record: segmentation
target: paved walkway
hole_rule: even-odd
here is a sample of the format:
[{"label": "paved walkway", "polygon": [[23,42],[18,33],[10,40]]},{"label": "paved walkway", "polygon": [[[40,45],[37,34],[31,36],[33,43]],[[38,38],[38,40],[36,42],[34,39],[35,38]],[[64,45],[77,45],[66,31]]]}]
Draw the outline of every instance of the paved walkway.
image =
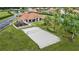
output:
[{"label": "paved walkway", "polygon": [[43,30],[38,27],[31,27],[33,28],[22,29],[34,42],[40,47],[38,48],[43,48],[58,42],[61,40],[56,36],[48,32]]}]

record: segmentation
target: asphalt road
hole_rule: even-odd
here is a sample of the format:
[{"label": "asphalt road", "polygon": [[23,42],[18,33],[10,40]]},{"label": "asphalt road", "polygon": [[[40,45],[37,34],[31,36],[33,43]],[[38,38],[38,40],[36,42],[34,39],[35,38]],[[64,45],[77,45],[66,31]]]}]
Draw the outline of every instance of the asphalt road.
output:
[{"label": "asphalt road", "polygon": [[14,16],[12,16],[8,18],[2,22],[0,24],[0,30],[4,28],[10,24],[12,20],[16,18],[15,14]]}]

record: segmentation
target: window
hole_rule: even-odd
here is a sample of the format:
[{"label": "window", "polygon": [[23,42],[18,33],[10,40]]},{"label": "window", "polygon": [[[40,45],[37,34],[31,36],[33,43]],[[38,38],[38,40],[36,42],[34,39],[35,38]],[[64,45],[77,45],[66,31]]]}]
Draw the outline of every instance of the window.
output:
[{"label": "window", "polygon": [[36,18],[36,21],[38,21],[38,18]]},{"label": "window", "polygon": [[31,20],[28,21],[31,22]]},{"label": "window", "polygon": [[33,19],[32,22],[35,22],[35,19]]},{"label": "window", "polygon": [[41,20],[41,18],[38,19]]},{"label": "window", "polygon": [[28,22],[27,18],[26,21],[27,22]]}]

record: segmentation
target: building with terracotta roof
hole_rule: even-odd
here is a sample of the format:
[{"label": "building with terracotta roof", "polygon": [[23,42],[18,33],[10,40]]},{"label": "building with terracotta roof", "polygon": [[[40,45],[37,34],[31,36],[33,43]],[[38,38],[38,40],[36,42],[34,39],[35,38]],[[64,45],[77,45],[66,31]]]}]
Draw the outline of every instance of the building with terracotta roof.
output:
[{"label": "building with terracotta roof", "polygon": [[40,14],[33,12],[26,12],[22,13],[18,18],[18,21],[22,23],[28,24],[28,23],[40,21],[42,18]]}]

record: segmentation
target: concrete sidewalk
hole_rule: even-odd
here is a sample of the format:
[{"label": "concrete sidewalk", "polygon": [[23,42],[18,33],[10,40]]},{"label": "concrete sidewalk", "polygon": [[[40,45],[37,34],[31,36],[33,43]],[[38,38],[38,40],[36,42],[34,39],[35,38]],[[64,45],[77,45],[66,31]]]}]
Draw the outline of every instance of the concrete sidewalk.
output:
[{"label": "concrete sidewalk", "polygon": [[40,47],[38,48],[43,48],[56,43],[60,41],[60,39],[56,36],[46,31],[45,31],[38,27],[31,27],[33,28],[22,29],[34,42]]}]

